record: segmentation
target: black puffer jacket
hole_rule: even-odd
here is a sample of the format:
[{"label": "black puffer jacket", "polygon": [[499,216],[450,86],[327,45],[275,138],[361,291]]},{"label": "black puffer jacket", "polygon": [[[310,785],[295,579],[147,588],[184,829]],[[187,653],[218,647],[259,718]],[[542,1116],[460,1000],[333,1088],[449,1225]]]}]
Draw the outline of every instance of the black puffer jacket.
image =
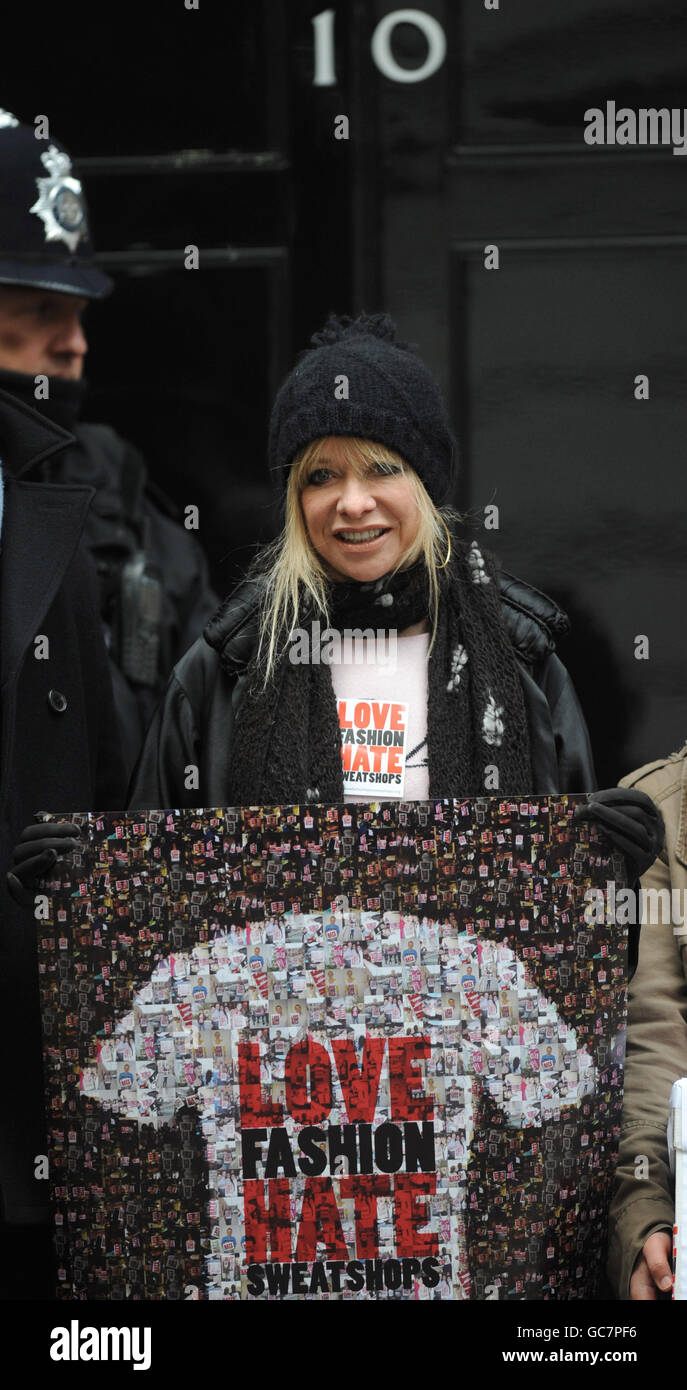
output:
[{"label": "black puffer jacket", "polygon": [[[129,804],[134,809],[213,807],[228,804],[228,771],[231,759],[233,722],[246,689],[246,671],[257,642],[257,581],[248,581],[224,602],[205,630],[174,669],[165,696],[150,727],[130,789]],[[569,675],[555,653],[555,637],[568,631],[568,618],[548,596],[503,572],[499,577],[503,617],[521,674],[530,734],[535,791],[540,794],[590,791],[596,786],[592,755],[586,724]]]}]

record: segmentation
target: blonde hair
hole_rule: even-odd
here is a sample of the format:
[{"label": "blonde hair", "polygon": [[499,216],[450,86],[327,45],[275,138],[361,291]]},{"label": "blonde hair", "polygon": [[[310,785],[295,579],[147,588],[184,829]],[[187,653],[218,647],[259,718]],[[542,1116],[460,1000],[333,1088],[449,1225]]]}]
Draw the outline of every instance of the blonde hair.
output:
[{"label": "blonde hair", "polygon": [[[297,454],[290,468],[286,493],[284,529],[278,538],[263,550],[260,558],[263,592],[259,626],[258,662],[264,672],[264,685],[269,683],[299,621],[304,599],[310,599],[318,616],[327,624],[329,620],[327,589],[330,577],[325,564],[310,540],[301,506],[301,495],[310,470],[319,458],[327,439],[323,437],[313,441]],[[449,507],[437,508],[415,470],[395,451],[367,439],[340,437],[340,457],[362,478],[374,464],[388,464],[400,468],[411,484],[418,511],[418,525],[415,538],[399,558],[393,573],[409,567],[422,555],[427,568],[429,584],[429,614],[432,633],[429,651],[434,643],[438,613],[440,571],[446,563],[449,550],[450,525],[461,521],[459,514]]]}]

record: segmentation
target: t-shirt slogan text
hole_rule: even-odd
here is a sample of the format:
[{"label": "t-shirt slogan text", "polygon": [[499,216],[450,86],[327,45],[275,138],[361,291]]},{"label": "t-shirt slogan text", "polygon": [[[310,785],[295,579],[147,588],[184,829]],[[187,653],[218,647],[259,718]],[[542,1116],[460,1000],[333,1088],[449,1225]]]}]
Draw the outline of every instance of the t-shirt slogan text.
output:
[{"label": "t-shirt slogan text", "polygon": [[343,699],[338,701],[338,715],[341,734],[344,793],[365,799],[367,791],[373,791],[376,797],[403,799],[407,748],[408,704],[389,701]]}]

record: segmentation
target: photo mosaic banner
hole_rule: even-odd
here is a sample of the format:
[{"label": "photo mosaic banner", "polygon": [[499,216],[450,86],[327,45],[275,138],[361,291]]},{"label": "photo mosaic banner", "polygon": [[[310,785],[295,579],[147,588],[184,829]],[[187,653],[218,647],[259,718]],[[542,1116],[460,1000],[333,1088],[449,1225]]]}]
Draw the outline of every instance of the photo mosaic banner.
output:
[{"label": "photo mosaic banner", "polygon": [[572,824],[575,797],[513,802],[492,797],[479,800],[138,813],[125,817],[76,815],[85,842],[47,886],[46,917],[38,927],[50,1164],[61,1299],[581,1299],[594,1297],[601,1274],[606,1218],[621,1113],[627,942],[624,928],[586,923],[586,892],[623,879],[624,865],[591,826]]}]

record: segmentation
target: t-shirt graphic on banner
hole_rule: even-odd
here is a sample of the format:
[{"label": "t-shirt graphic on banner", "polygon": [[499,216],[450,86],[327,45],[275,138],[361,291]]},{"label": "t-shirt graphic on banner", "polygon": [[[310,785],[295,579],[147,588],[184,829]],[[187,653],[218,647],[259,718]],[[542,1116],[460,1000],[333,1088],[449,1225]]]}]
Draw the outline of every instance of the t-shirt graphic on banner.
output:
[{"label": "t-shirt graphic on banner", "polygon": [[363,801],[369,796],[402,799],[404,793],[408,714],[407,704],[390,701],[343,699],[338,701],[338,711],[341,733],[344,794],[353,794]]},{"label": "t-shirt graphic on banner", "polygon": [[89,838],[51,885],[51,918],[38,925],[59,1298],[531,1299],[592,1297],[597,1287],[622,1097],[626,933],[612,921],[591,927],[584,918],[588,892],[622,877],[622,861],[607,854],[595,829],[571,824],[574,798],[515,803],[486,798],[473,802],[340,805],[78,817]]}]

